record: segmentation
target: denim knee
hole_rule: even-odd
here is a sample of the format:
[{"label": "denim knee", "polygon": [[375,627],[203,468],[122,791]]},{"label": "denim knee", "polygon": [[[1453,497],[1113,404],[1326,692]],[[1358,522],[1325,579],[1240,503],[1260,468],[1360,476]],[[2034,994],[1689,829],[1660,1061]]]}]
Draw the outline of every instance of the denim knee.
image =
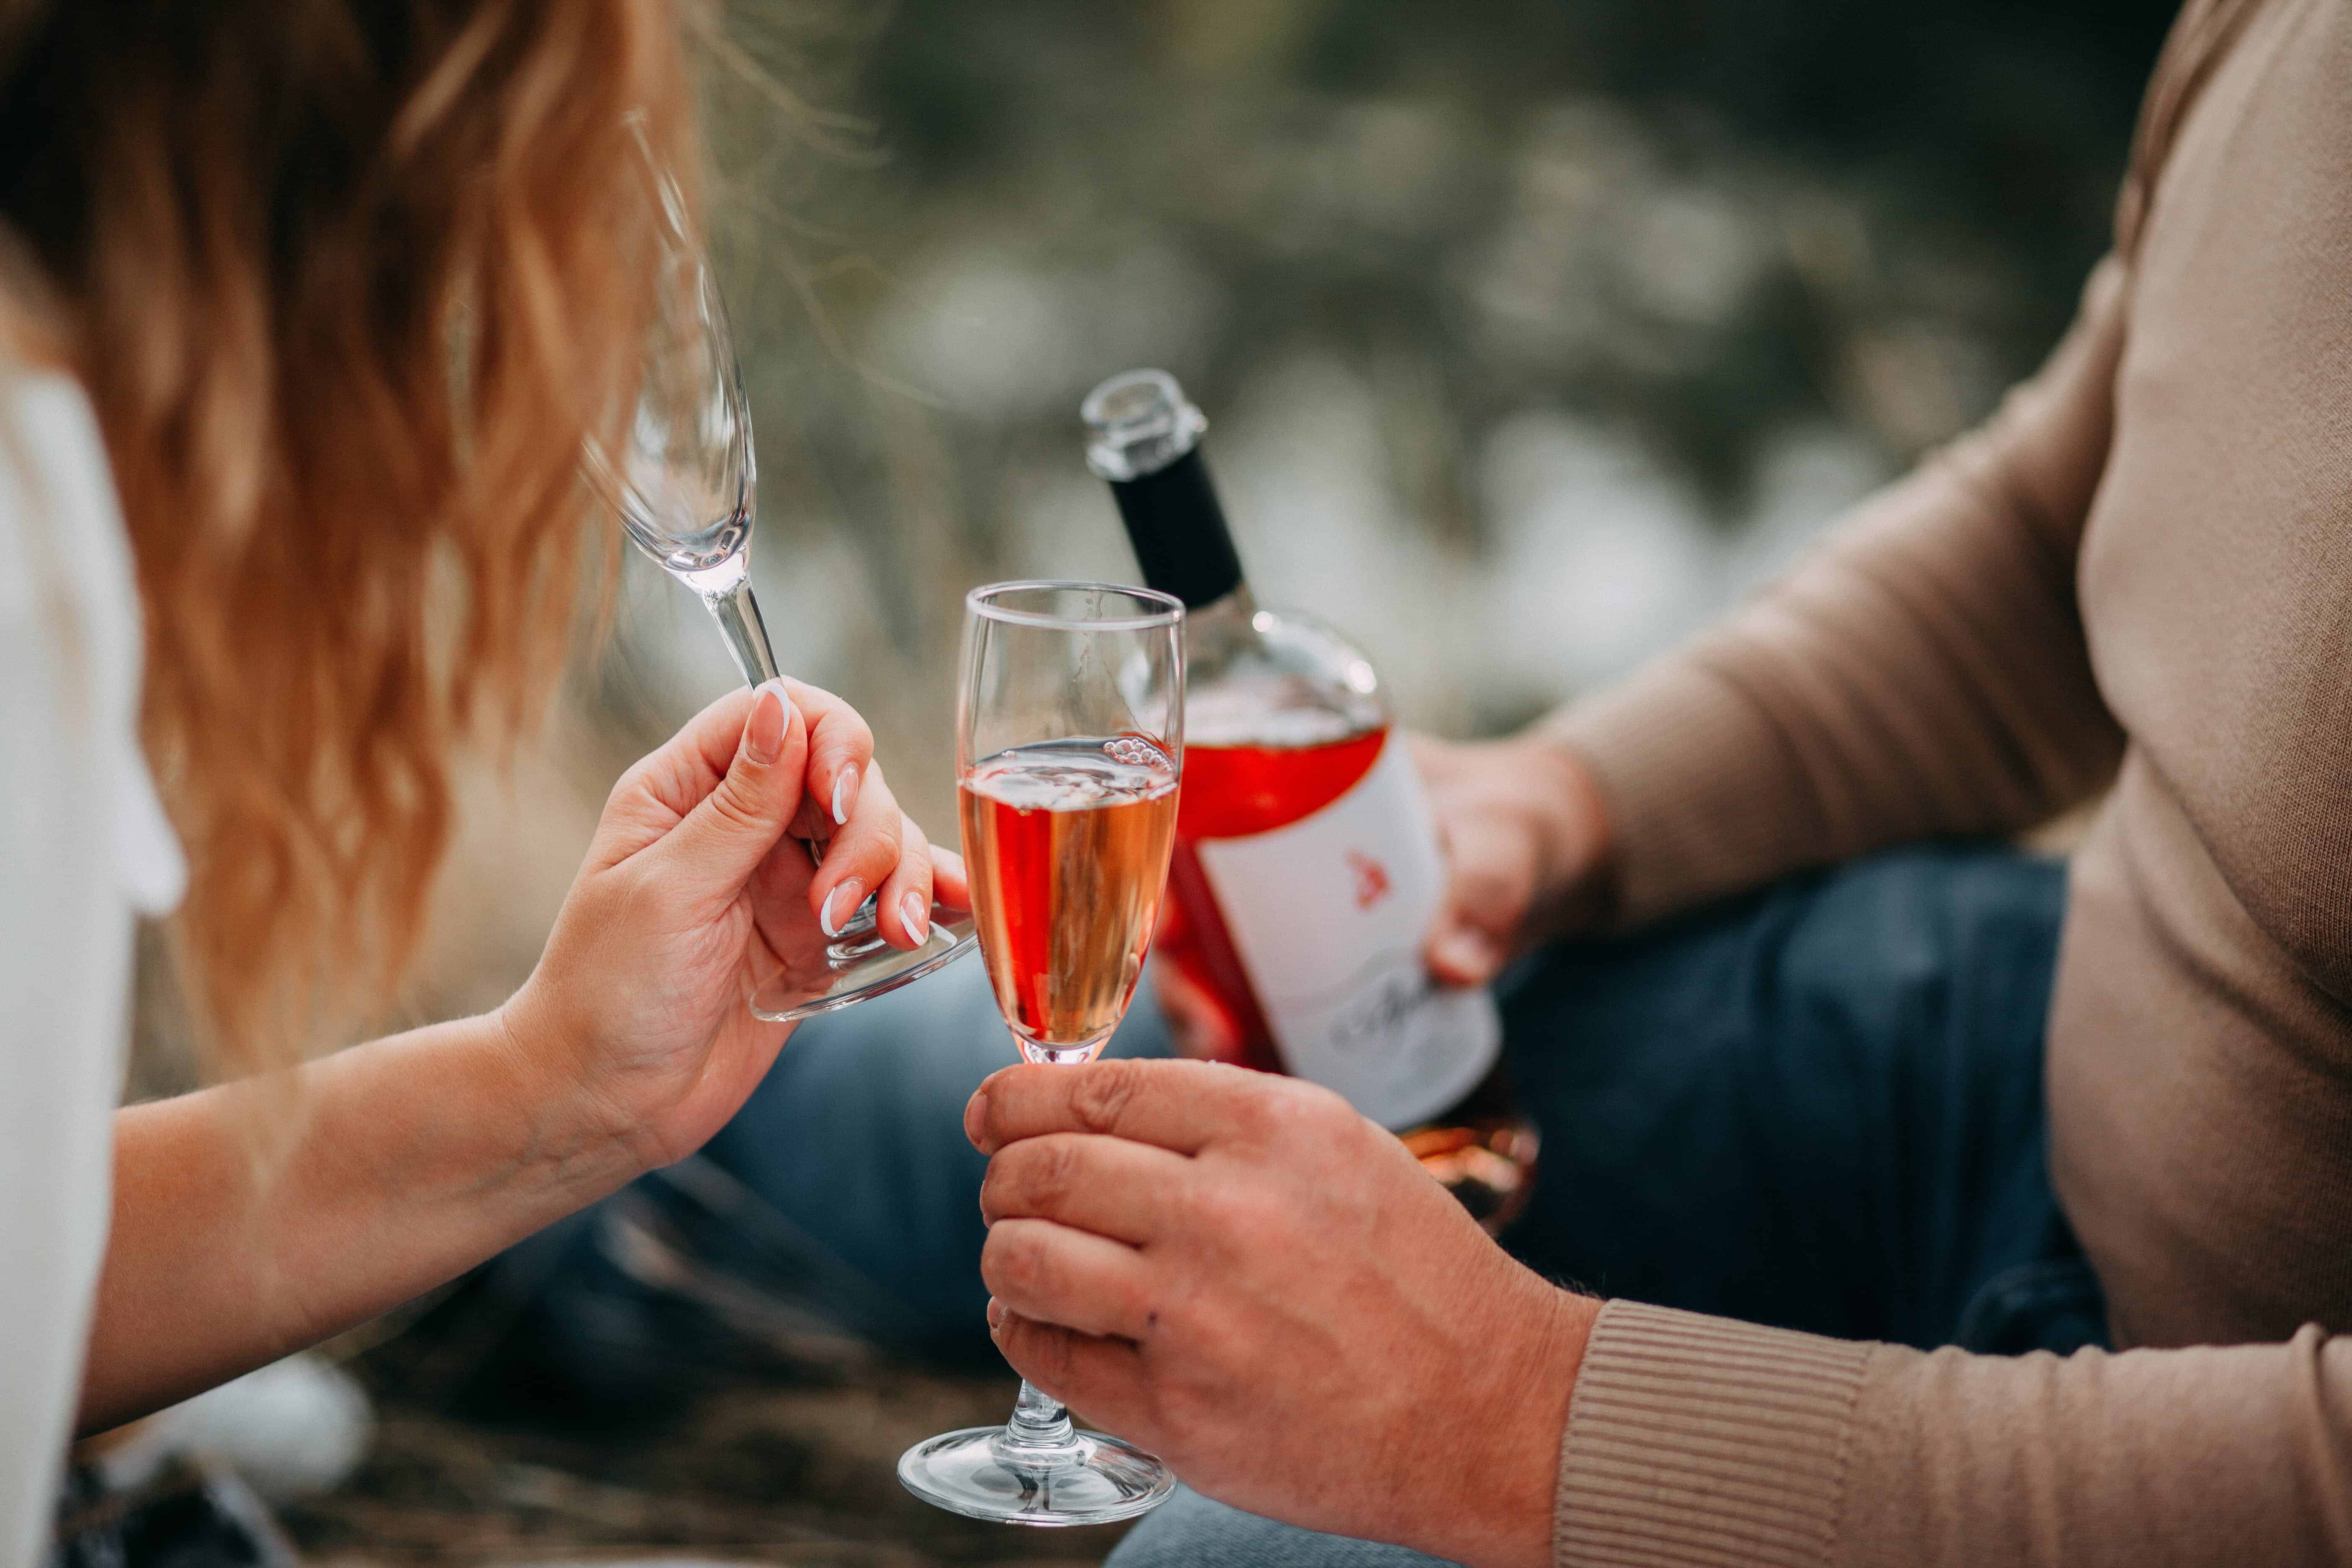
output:
[{"label": "denim knee", "polygon": [[1405,1548],[1305,1531],[1237,1510],[1181,1488],[1171,1500],[1139,1522],[1109,1557],[1105,1568],[1446,1568],[1442,1561]]}]

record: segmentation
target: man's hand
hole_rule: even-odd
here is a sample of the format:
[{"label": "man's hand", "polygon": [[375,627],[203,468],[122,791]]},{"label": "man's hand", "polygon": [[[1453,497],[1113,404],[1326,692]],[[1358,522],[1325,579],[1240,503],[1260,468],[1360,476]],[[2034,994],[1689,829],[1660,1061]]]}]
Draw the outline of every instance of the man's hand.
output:
[{"label": "man's hand", "polygon": [[1414,752],[1449,862],[1451,877],[1446,903],[1427,939],[1423,953],[1430,971],[1442,983],[1466,985],[1488,984],[1512,956],[1535,941],[1600,919],[1607,900],[1609,833],[1601,796],[1588,772],[1562,745],[1530,733],[1504,741],[1465,744],[1413,736]]},{"label": "man's hand", "polygon": [[1553,1489],[1567,1403],[1597,1304],[1554,1288],[1503,1253],[1392,1138],[1328,1091],[1300,1080],[1190,1061],[1108,1061],[1080,1067],[1013,1067],[987,1079],[967,1107],[966,1132],[992,1161],[981,1200],[991,1227],[982,1258],[994,1338],[1009,1361],[1041,1389],[1166,1458],[1189,1485],[1228,1504],[1305,1527],[1388,1541],[1481,1566],[1549,1563]]}]

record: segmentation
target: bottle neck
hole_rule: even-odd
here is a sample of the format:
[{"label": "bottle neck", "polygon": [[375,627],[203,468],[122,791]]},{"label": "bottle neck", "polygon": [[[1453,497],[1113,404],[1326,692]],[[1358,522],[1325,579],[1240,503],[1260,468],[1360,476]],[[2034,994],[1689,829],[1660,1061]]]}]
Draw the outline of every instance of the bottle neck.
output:
[{"label": "bottle neck", "polygon": [[1197,684],[1214,678],[1260,641],[1255,623],[1258,610],[1246,582],[1242,582],[1220,597],[1188,612],[1185,623],[1185,641],[1189,679]]},{"label": "bottle neck", "polygon": [[1110,483],[1114,497],[1146,582],[1197,610],[1231,596],[1243,584],[1243,571],[1214,487],[1201,450],[1196,446],[1160,468]]}]

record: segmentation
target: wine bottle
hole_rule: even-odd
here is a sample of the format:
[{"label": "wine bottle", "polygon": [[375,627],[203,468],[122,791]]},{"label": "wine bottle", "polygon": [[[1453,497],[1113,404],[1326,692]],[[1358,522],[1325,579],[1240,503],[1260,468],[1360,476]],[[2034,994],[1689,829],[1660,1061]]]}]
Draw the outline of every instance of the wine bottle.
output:
[{"label": "wine bottle", "polygon": [[1186,603],[1186,742],[1168,896],[1154,949],[1222,1014],[1209,1051],[1241,1065],[1307,1078],[1334,1089],[1394,1132],[1490,1231],[1508,1224],[1530,1195],[1538,1140],[1514,1104],[1501,1058],[1499,1015],[1486,989],[1437,986],[1423,967],[1420,949],[1445,892],[1445,869],[1420,780],[1372,663],[1339,634],[1307,616],[1255,604],[1200,447],[1207,422],[1168,374],[1141,369],[1106,380],[1083,403],[1089,468],[1109,484],[1147,584]]}]

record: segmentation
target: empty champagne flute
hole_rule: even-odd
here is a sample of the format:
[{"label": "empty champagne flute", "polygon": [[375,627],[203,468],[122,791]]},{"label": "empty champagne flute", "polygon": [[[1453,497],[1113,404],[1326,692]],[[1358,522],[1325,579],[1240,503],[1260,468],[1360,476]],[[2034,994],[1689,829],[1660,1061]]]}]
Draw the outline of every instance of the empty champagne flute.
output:
[{"label": "empty champagne flute", "polygon": [[[1182,750],[1182,604],[1159,592],[1099,584],[1032,582],[989,585],[969,594],[960,678],[957,755],[961,831],[984,964],[1020,1054],[1031,1062],[1073,1064],[1094,1060],[1128,1009],[1156,922],[1172,847]],[[976,1518],[1040,1526],[1098,1523],[1130,1518],[1167,1499],[1174,1479],[1160,1459],[1114,1436],[1076,1429],[1065,1407],[1023,1382],[1014,1415],[1004,1426],[967,1428],[921,1442],[902,1455],[898,1472],[909,1490],[938,1506]]]},{"label": "empty champagne flute", "polygon": [[[751,423],[725,305],[701,248],[693,237],[681,193],[634,123],[653,217],[658,269],[656,310],[646,350],[639,397],[617,453],[590,442],[583,467],[599,495],[618,512],[630,541],[698,596],[715,619],[743,679],[755,686],[780,674],[748,572],[757,481]],[[935,903],[926,941],[910,951],[889,946],[876,926],[876,900],[871,895],[835,937],[814,931],[791,951],[773,952],[776,968],[755,987],[749,1005],[764,1020],[788,1020],[837,1008],[912,982],[970,951],[975,943],[969,911]]]}]

